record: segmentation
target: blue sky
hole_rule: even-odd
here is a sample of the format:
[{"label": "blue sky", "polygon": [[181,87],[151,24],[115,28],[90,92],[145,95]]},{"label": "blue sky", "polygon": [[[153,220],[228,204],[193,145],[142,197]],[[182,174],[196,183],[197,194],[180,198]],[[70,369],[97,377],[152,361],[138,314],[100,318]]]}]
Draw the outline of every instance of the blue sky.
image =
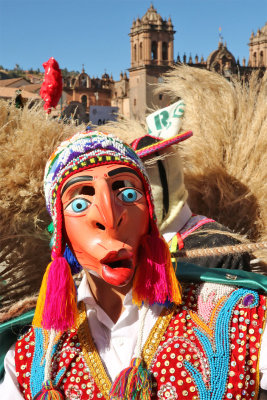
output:
[{"label": "blue sky", "polygon": [[[61,68],[67,68],[71,70],[81,70],[83,63],[87,73],[91,76],[100,76],[105,72],[113,74],[114,79],[118,79],[121,71],[126,71],[130,66],[130,43],[128,34],[134,18],[142,17],[151,4],[150,0],[5,0],[0,0],[0,64],[11,70],[17,63],[24,69],[34,68],[43,70],[42,63],[52,56],[58,61]],[[264,25],[267,20],[267,0],[154,0],[153,5],[163,18],[171,17],[176,31],[174,45],[174,57],[181,56],[185,53],[202,56],[206,59],[210,52],[217,48],[219,37],[219,26],[229,49],[236,57],[248,59],[249,51],[248,43],[252,30],[256,31]]]}]

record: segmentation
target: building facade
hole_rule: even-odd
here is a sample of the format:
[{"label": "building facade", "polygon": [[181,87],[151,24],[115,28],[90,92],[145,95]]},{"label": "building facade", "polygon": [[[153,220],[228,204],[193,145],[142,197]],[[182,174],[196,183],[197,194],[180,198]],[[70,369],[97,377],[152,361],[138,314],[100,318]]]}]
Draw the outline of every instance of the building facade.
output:
[{"label": "building facade", "polygon": [[263,28],[257,30],[257,32],[254,36],[254,32],[252,32],[249,42],[249,66],[258,68],[267,67],[267,21]]},{"label": "building facade", "polygon": [[[57,108],[57,112],[61,114],[66,118],[86,123],[90,121],[90,109],[101,106],[110,107],[110,112],[114,114],[114,108],[118,109],[118,114],[135,119],[142,120],[151,109],[162,108],[168,105],[170,101],[166,94],[155,93],[154,88],[162,79],[162,75],[175,65],[180,63],[220,73],[229,79],[232,75],[239,75],[245,80],[254,69],[259,69],[262,76],[267,66],[267,22],[256,34],[252,33],[249,42],[249,59],[247,64],[244,58],[241,63],[228,49],[226,43],[219,41],[218,48],[211,52],[207,59],[183,55],[174,59],[173,49],[175,31],[171,19],[163,19],[152,4],[142,18],[134,19],[129,32],[131,53],[129,77],[126,72],[121,72],[119,81],[114,81],[112,76],[105,72],[100,78],[90,77],[82,67],[82,73],[63,76],[63,93],[60,105]],[[38,95],[41,84],[42,74],[36,75],[28,73],[26,80],[22,78],[9,79],[5,80],[4,71],[0,71],[0,86],[18,87]]]},{"label": "building facade", "polygon": [[165,107],[168,103],[168,99],[160,94],[155,95],[152,88],[158,83],[161,76],[164,73],[174,64],[173,51],[174,30],[171,19],[165,20],[159,15],[152,4],[145,14],[141,19],[134,20],[130,31],[131,53],[131,66],[129,70],[129,90],[130,118],[142,119],[148,110],[156,106]]},{"label": "building facade", "polygon": [[[173,65],[181,63],[200,68],[220,73],[228,79],[232,76],[237,75],[241,76],[245,81],[254,69],[260,69],[260,76],[262,76],[267,66],[267,22],[263,28],[258,30],[256,35],[252,34],[249,42],[250,52],[248,64],[244,58],[240,63],[229,50],[226,44],[220,40],[218,44],[218,48],[211,52],[205,61],[203,57],[199,58],[197,54],[193,59],[191,55],[188,57],[184,54],[181,60],[179,54],[175,61],[173,55],[174,29],[171,18],[164,21],[152,4],[143,17],[133,21],[130,31],[131,61],[129,72],[128,92],[124,90],[124,102],[129,101],[129,117],[136,119],[143,120],[149,109],[162,108],[168,105],[170,100],[166,95],[154,91],[155,85],[159,83],[162,78],[162,74],[166,73]],[[116,94],[113,90],[113,102],[116,102]],[[124,114],[118,102],[120,112]]]}]

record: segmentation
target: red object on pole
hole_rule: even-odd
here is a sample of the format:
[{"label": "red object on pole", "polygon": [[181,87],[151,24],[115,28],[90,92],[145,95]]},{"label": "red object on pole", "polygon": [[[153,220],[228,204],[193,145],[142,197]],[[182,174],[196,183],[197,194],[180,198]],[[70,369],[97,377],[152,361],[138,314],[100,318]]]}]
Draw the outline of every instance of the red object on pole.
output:
[{"label": "red object on pole", "polygon": [[43,99],[45,103],[44,108],[48,114],[51,112],[51,108],[56,107],[58,103],[62,93],[62,80],[61,71],[57,62],[52,56],[47,62],[43,63],[43,66],[45,70],[44,80],[41,87],[40,91],[40,95]]}]

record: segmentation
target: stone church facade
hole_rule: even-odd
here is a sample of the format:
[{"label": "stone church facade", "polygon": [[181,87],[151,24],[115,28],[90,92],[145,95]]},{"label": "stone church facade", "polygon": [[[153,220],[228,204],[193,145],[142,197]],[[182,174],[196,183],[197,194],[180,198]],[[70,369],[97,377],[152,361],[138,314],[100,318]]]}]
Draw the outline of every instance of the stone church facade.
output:
[{"label": "stone church facade", "polygon": [[147,109],[154,108],[154,106],[165,107],[168,103],[168,99],[160,94],[156,95],[153,92],[153,88],[159,81],[161,75],[166,72],[174,64],[173,51],[174,31],[171,19],[165,20],[159,15],[152,4],[144,16],[140,19],[134,20],[129,34],[131,43],[131,66],[129,70],[129,88],[130,110],[130,117],[137,119],[143,119]]},{"label": "stone church facade", "polygon": [[261,69],[263,73],[267,66],[267,22],[262,29],[257,31],[256,35],[252,32],[249,42],[250,51],[248,65],[244,58],[241,64],[228,49],[226,43],[219,42],[217,49],[210,53],[206,60],[197,56],[187,58],[185,54],[181,59],[179,55],[175,61],[173,53],[174,29],[171,18],[164,20],[152,4],[144,16],[133,21],[130,31],[131,60],[128,77],[126,73],[120,73],[120,81],[114,81],[112,75],[103,74],[101,78],[90,78],[83,69],[79,76],[67,77],[64,81],[64,90],[67,94],[67,99],[69,114],[73,115],[74,110],[79,110],[81,119],[87,118],[80,114],[88,115],[90,106],[112,106],[118,108],[118,113],[135,119],[143,120],[150,109],[166,107],[170,102],[167,96],[159,93],[155,94],[154,89],[155,85],[160,83],[162,74],[166,73],[175,63],[182,63],[199,68],[203,68],[220,73],[228,78],[233,75],[238,74],[245,79],[250,75],[253,69]]},{"label": "stone church facade", "polygon": [[257,30],[257,32],[254,36],[254,32],[252,32],[249,42],[250,51],[249,52],[249,64],[251,67],[255,67],[260,68],[267,67],[267,22],[266,22],[263,28]]}]

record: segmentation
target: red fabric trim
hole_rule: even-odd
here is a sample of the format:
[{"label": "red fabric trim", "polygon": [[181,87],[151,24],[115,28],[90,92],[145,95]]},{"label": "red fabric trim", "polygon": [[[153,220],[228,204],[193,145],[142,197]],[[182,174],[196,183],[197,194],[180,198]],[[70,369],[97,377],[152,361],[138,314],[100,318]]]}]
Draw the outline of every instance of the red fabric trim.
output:
[{"label": "red fabric trim", "polygon": [[212,219],[210,219],[206,217],[205,218],[197,222],[197,224],[196,224],[188,230],[181,234],[181,237],[183,241],[189,234],[190,234],[196,230],[200,227],[206,224],[212,222],[216,222]]},{"label": "red fabric trim", "polygon": [[176,237],[177,235],[177,239],[178,249],[180,250],[184,248],[184,243],[180,234],[177,232]]},{"label": "red fabric trim", "polygon": [[159,142],[138,150],[136,150],[136,154],[141,158],[142,158],[157,151],[161,150],[172,145],[180,142],[185,140],[193,135],[192,131],[187,131],[189,132],[186,132],[168,139],[159,141]]}]

